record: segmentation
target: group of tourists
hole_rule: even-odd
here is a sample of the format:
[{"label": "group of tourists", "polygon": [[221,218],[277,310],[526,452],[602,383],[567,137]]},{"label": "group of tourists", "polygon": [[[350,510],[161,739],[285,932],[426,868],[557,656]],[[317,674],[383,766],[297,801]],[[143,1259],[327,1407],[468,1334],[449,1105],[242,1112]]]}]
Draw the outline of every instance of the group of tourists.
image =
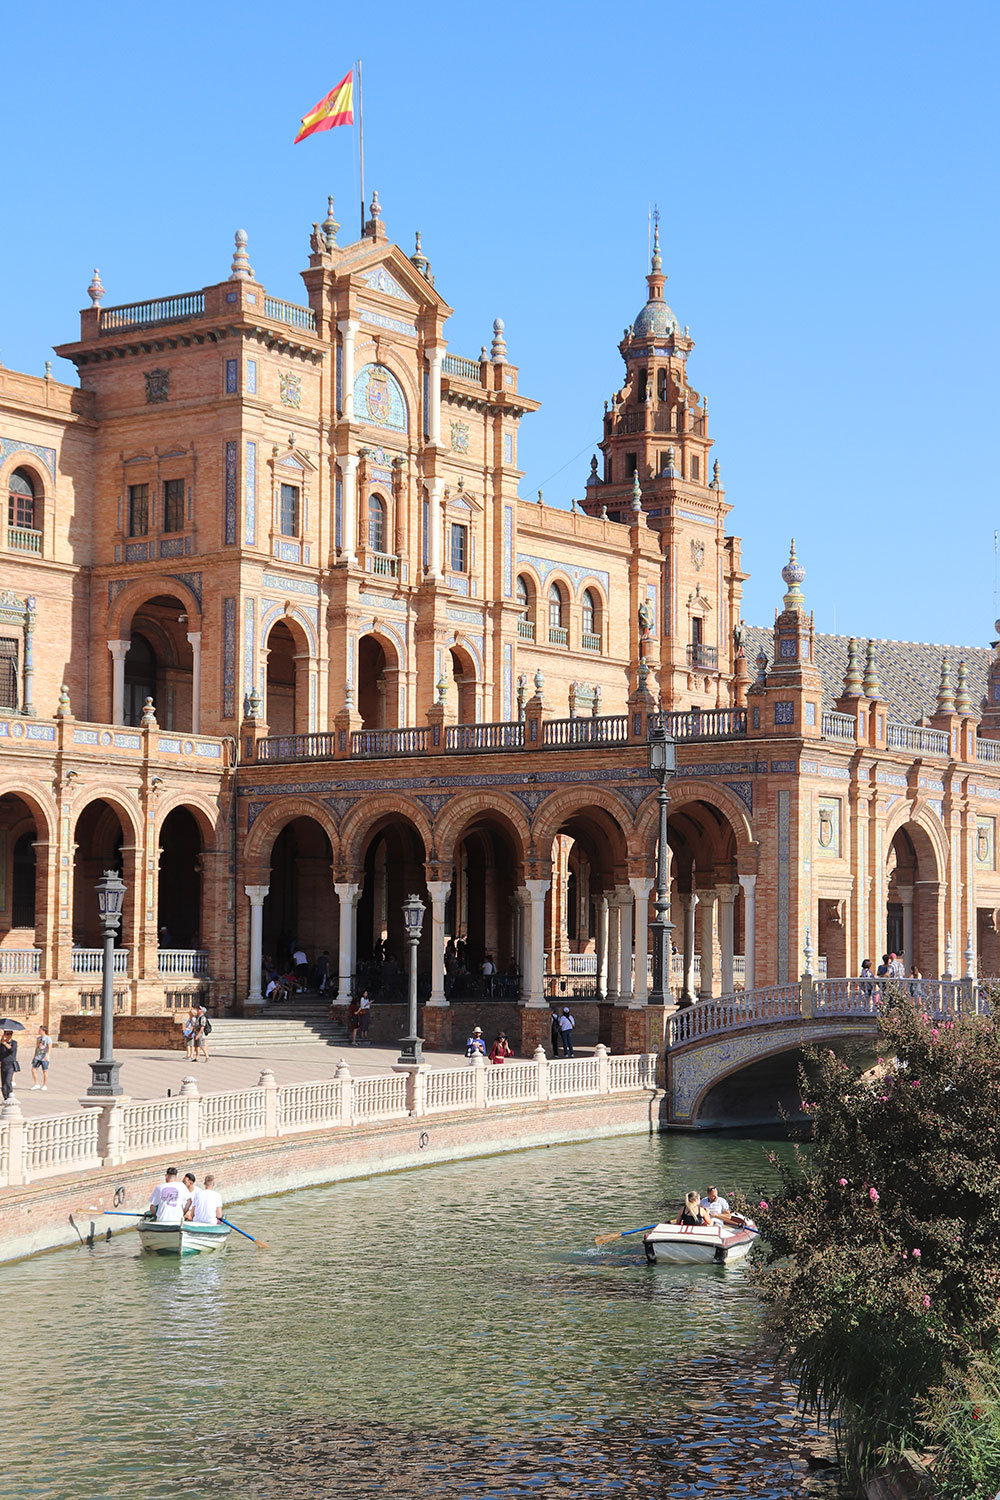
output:
[{"label": "group of tourists", "polygon": [[686,1193],[679,1212],[674,1222],[680,1225],[710,1227],[715,1223],[720,1223],[741,1227],[747,1222],[741,1215],[732,1213],[728,1200],[720,1195],[715,1185],[709,1185],[704,1196],[693,1190]]},{"label": "group of tourists", "polygon": [[360,1037],[360,1045],[367,1045],[368,1041],[371,1007],[371,1001],[367,988],[351,999],[348,1009],[347,1023],[350,1031],[350,1045],[354,1046],[358,1044]]},{"label": "group of tourists", "polygon": [[[15,1076],[20,1070],[18,1059],[18,1045],[13,1030],[0,1031],[0,1096],[6,1101],[15,1089]],[[47,1091],[52,1040],[45,1025],[39,1025],[35,1041],[31,1065],[32,1090]]]},{"label": "group of tourists", "polygon": [[183,1025],[182,1031],[185,1043],[187,1061],[209,1060],[205,1042],[213,1028],[204,1004],[191,1009]]},{"label": "group of tourists", "polygon": [[198,1224],[217,1224],[223,1221],[223,1204],[221,1196],[215,1187],[215,1177],[206,1173],[201,1187],[197,1186],[195,1174],[187,1172],[179,1180],[177,1167],[168,1167],[163,1182],[154,1187],[148,1213],[160,1223],[180,1223],[186,1221]]},{"label": "group of tourists", "polygon": [[895,952],[882,954],[882,960],[877,969],[873,971],[871,958],[863,959],[859,979],[865,983],[867,991],[878,998],[878,980],[894,981],[921,980],[923,976],[916,964],[912,965],[907,976],[905,965]]},{"label": "group of tourists", "polygon": [[504,1031],[500,1030],[488,1054],[482,1032],[482,1028],[477,1025],[467,1039],[466,1046],[466,1056],[470,1063],[474,1062],[479,1055],[488,1058],[489,1062],[496,1065],[502,1064],[508,1058],[512,1056],[512,1049]]}]

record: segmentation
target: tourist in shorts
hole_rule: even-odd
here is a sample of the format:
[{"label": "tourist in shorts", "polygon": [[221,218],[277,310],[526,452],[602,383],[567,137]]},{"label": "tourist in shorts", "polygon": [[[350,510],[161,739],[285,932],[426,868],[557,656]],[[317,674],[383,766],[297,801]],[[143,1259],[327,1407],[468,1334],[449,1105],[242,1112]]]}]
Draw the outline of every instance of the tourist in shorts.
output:
[{"label": "tourist in shorts", "polygon": [[52,1042],[45,1025],[40,1025],[31,1065],[32,1077],[32,1090],[47,1091],[47,1075],[49,1067],[49,1056],[52,1046]]}]

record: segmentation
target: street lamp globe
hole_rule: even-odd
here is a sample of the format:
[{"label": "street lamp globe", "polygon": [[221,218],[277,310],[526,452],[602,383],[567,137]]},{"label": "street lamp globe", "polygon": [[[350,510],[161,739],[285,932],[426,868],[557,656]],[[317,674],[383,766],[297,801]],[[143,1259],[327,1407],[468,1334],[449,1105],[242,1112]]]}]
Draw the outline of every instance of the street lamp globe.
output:
[{"label": "street lamp globe", "polygon": [[411,941],[418,941],[421,934],[424,914],[426,909],[425,904],[417,894],[411,894],[403,903],[403,912],[404,922],[407,938]]},{"label": "street lamp globe", "polygon": [[96,884],[99,918],[103,927],[113,932],[118,928],[121,919],[126,888],[125,883],[116,871],[106,869]]}]

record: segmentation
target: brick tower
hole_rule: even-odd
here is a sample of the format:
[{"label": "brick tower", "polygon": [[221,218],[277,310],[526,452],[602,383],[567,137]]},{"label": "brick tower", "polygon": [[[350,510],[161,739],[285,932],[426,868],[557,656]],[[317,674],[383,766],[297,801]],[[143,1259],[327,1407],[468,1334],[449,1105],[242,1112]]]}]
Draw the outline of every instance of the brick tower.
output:
[{"label": "brick tower", "polygon": [[663,562],[660,610],[648,601],[660,639],[660,691],[663,708],[729,706],[735,662],[733,631],[739,623],[742,581],[739,539],[725,534],[725,522],[730,510],[719,479],[718,462],[710,469],[712,441],[708,434],[707,400],[688,384],[687,359],[695,344],[665,301],[657,214],[646,302],[618,345],[627,369],[624,384],[604,410],[603,477],[595,455],[582,507],[588,514],[628,522],[637,489],[647,525],[660,533]]}]

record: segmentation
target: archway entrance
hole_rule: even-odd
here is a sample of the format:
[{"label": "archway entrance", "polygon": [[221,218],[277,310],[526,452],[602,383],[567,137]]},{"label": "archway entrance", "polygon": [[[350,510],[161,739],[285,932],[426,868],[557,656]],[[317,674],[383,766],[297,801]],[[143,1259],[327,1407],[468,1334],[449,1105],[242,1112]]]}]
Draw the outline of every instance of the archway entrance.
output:
[{"label": "archway entrance", "polygon": [[197,820],[187,808],[180,807],[171,810],[161,827],[158,896],[159,946],[163,948],[195,949],[201,946],[201,865],[202,839]]},{"label": "archway entrance", "polygon": [[403,902],[411,893],[420,896],[427,906],[418,953],[418,969],[421,975],[429,974],[431,933],[430,902],[426,886],[423,843],[415,827],[399,815],[384,821],[370,834],[363,860],[363,882],[357,910],[357,971],[359,982],[368,984],[373,997],[402,999],[405,994],[410,950],[404,931]]},{"label": "archway entrance", "polygon": [[[516,891],[521,883],[522,858],[513,833],[501,819],[487,816],[473,820],[465,829],[456,845],[450,892],[445,912],[448,993],[450,998],[468,998],[486,993],[516,998],[520,990],[520,966]],[[489,957],[497,973],[487,984],[483,982],[483,964]]]},{"label": "archway entrance", "polygon": [[[901,958],[907,973],[915,966],[925,978],[940,977],[943,950],[940,872],[934,846],[927,832],[918,824],[911,821],[899,828],[893,836],[887,859],[887,887],[885,921],[885,953],[894,952]],[[869,955],[877,965],[881,960],[882,953]],[[963,946],[956,933],[956,949]]]},{"label": "archway entrance", "polygon": [[266,720],[271,733],[277,735],[289,735],[300,732],[300,709],[297,677],[296,642],[291,630],[285,621],[279,620],[272,627],[267,638],[266,691]]},{"label": "archway entrance", "polygon": [[394,728],[399,724],[399,658],[390,643],[373,635],[364,635],[358,643],[358,682],[357,705],[365,729]]},{"label": "archway entrance", "polygon": [[15,794],[0,795],[0,922],[0,947],[35,948],[36,919],[41,916],[45,893],[37,891],[37,869],[35,844],[40,835],[35,816],[27,803]]},{"label": "archway entrance", "polygon": [[745,956],[745,915],[743,894],[737,878],[737,850],[734,830],[723,812],[709,802],[693,799],[670,804],[668,842],[671,852],[671,918],[673,925],[672,987],[688,1000],[703,1000],[730,993],[742,986]]},{"label": "archway entrance", "polygon": [[552,881],[547,901],[546,924],[549,974],[557,992],[614,999],[622,993],[623,943],[627,954],[624,964],[626,994],[632,995],[635,936],[632,918],[632,892],[627,879],[627,854],[624,830],[606,810],[596,807],[583,807],[573,812],[561,824],[551,843]]},{"label": "archway entrance", "polygon": [[477,694],[476,689],[477,679],[475,666],[466,652],[453,646],[450,650],[451,669],[457,709],[457,723],[470,724],[477,722]]},{"label": "archway entrance", "polygon": [[271,853],[269,892],[263,907],[263,950],[265,971],[270,962],[282,968],[287,964],[296,945],[305,950],[311,970],[318,956],[325,950],[332,955],[336,951],[337,912],[333,888],[331,844],[326,832],[315,819],[300,815],[285,825],[275,839]]},{"label": "archway entrance", "polygon": [[188,637],[189,623],[185,605],[175,596],[159,595],[143,603],[133,614],[130,630],[130,645],[124,661],[123,723],[140,725],[145,698],[153,698],[158,724],[167,729],[192,732],[194,704],[194,653]]}]

